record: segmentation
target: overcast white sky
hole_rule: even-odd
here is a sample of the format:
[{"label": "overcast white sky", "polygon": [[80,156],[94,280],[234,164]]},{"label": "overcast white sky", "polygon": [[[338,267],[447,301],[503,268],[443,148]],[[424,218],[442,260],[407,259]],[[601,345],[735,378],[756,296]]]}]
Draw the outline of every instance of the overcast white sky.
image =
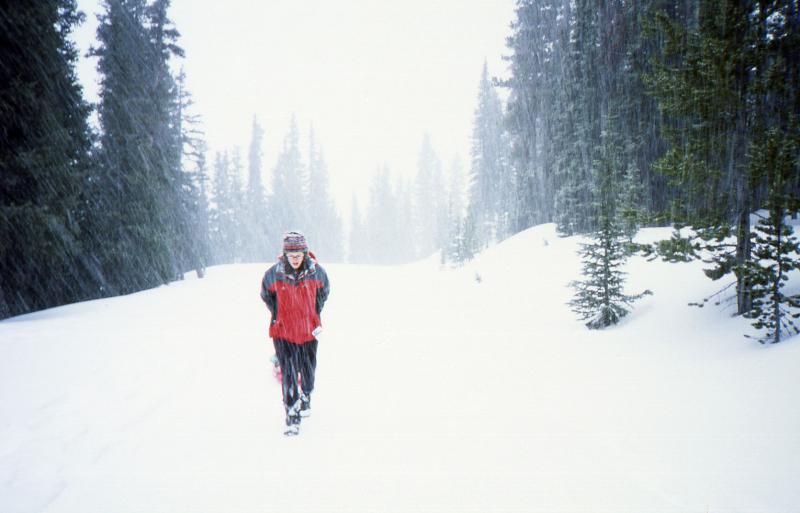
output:
[{"label": "overcast white sky", "polygon": [[[187,53],[183,65],[212,152],[239,145],[244,153],[249,143],[252,118],[255,114],[266,131],[264,142],[265,184],[269,177],[292,115],[296,116],[304,140],[312,123],[323,148],[336,201],[348,211],[354,190],[362,200],[377,166],[387,163],[395,175],[413,176],[423,136],[427,131],[447,171],[456,153],[467,163],[472,120],[481,70],[485,58],[493,75],[507,76],[505,42],[513,16],[514,0],[283,0],[234,0],[203,2],[195,0],[173,0],[170,15],[181,34],[180,43]],[[78,0],[79,7],[87,14],[87,21],[74,34],[83,53],[94,40],[100,0]],[[79,70],[89,99],[97,99],[95,59],[84,59]]]}]

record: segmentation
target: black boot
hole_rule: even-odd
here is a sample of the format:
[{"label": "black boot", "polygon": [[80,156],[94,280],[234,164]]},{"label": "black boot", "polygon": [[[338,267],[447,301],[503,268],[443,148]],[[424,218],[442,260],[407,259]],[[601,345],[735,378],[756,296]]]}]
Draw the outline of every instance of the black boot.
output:
[{"label": "black boot", "polygon": [[287,408],[286,419],[286,428],[284,432],[285,435],[295,435],[299,434],[300,422],[301,422],[300,409],[300,402],[298,401],[295,405]]},{"label": "black boot", "polygon": [[306,417],[310,416],[311,412],[310,399],[310,395],[304,393],[301,394],[300,405],[299,413],[301,417]]}]

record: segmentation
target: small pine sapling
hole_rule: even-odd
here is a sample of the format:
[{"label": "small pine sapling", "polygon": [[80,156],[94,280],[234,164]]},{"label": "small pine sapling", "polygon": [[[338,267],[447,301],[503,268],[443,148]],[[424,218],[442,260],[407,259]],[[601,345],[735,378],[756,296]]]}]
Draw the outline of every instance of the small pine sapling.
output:
[{"label": "small pine sapling", "polygon": [[598,173],[598,230],[594,232],[589,243],[582,244],[581,252],[584,280],[571,282],[571,286],[575,289],[576,295],[568,304],[580,317],[589,329],[600,329],[618,323],[620,319],[629,313],[629,307],[634,301],[652,292],[648,290],[636,295],[627,295],[623,292],[625,277],[622,267],[628,257],[627,246],[628,239],[617,216],[617,194],[615,189],[613,155],[614,151],[607,151],[607,157],[600,162]]},{"label": "small pine sapling", "polygon": [[576,290],[576,296],[568,303],[571,308],[586,324],[589,329],[600,329],[618,323],[620,319],[629,313],[629,308],[635,300],[653,293],[648,290],[636,295],[625,295],[623,289],[626,274],[621,269],[627,258],[625,247],[626,238],[615,222],[607,222],[592,237],[592,241],[582,245],[581,253],[584,280],[571,282],[571,286]]}]

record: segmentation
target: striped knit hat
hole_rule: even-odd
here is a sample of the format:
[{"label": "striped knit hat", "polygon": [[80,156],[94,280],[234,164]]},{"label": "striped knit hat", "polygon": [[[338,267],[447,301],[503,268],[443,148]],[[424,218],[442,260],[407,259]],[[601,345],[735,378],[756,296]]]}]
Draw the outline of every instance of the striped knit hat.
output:
[{"label": "striped knit hat", "polygon": [[283,249],[284,253],[289,252],[308,252],[308,247],[305,236],[301,233],[296,231],[291,231],[284,234],[283,241]]}]

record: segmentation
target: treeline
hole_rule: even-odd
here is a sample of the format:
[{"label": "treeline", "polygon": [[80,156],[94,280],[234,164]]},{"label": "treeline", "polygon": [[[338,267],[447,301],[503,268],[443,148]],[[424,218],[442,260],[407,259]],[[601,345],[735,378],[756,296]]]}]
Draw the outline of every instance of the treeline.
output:
[{"label": "treeline", "polygon": [[[75,72],[79,56],[69,34],[84,18],[73,0],[50,0],[2,7],[0,14],[0,43],[3,49],[0,81],[0,318],[73,302],[134,292],[175,281],[193,269],[201,278],[208,264],[273,261],[279,250],[281,233],[288,229],[303,229],[325,261],[343,261],[344,245],[343,226],[330,195],[328,174],[322,150],[311,132],[307,152],[300,151],[297,124],[292,123],[272,173],[272,184],[262,184],[263,158],[261,147],[264,132],[254,117],[250,144],[245,157],[238,148],[216,154],[213,163],[207,162],[207,149],[199,117],[193,111],[183,72],[173,73],[176,59],[183,56],[178,32],[168,17],[169,0],[105,0],[91,55],[97,58],[100,86],[98,105],[87,104]],[[95,111],[100,126],[94,131],[88,119]]]},{"label": "treeline", "polygon": [[[0,318],[65,303],[132,292],[177,280],[189,269],[203,270],[205,249],[198,222],[205,204],[197,171],[202,162],[195,120],[189,113],[190,99],[183,86],[183,78],[172,73],[169,62],[184,53],[177,43],[179,35],[168,17],[169,0],[106,0],[99,21],[96,44],[92,49],[100,75],[100,101],[95,107],[86,104],[74,69],[79,56],[69,37],[73,27],[84,19],[74,0],[46,0],[5,5],[0,14],[1,63],[0,78],[0,301]],[[99,120],[100,131],[91,130],[88,119],[94,107]]]},{"label": "treeline", "polygon": [[[798,211],[800,152],[800,17],[797,0],[606,0],[519,0],[508,41],[508,79],[492,80],[485,65],[478,84],[471,150],[465,171],[456,158],[445,172],[429,138],[423,140],[415,179],[396,180],[385,166],[375,176],[366,205],[353,200],[350,225],[346,231],[331,199],[323,149],[311,132],[303,149],[295,121],[288,129],[268,183],[263,185],[262,129],[254,118],[246,156],[237,148],[218,153],[207,163],[203,134],[181,74],[171,72],[182,55],[178,33],[168,17],[169,0],[105,0],[93,54],[98,60],[100,99],[96,107],[86,104],[74,70],[78,55],[68,36],[81,17],[74,0],[44,0],[0,9],[0,318],[85,299],[132,292],[163,284],[210,264],[273,260],[282,230],[301,229],[323,260],[397,264],[440,252],[442,261],[462,262],[488,245],[536,224],[554,221],[562,235],[604,233],[629,239],[619,246],[631,250],[630,235],[643,225],[676,226],[676,237],[656,250],[674,259],[705,258],[710,278],[732,277],[736,312],[749,317],[775,341],[790,331],[800,300],[782,291],[789,273],[797,269],[797,245],[785,220]],[[88,119],[94,109],[100,128],[92,131]]]},{"label": "treeline", "polygon": [[312,128],[309,132],[306,152],[301,147],[299,130],[293,117],[271,173],[271,183],[264,184],[262,143],[265,132],[254,117],[250,143],[248,149],[246,167],[239,148],[216,153],[213,165],[213,178],[208,192],[210,200],[207,236],[210,242],[209,260],[213,264],[272,261],[280,254],[282,235],[287,230],[299,230],[305,234],[316,256],[326,262],[343,262],[346,243],[342,221],[330,192],[330,179],[322,148]]},{"label": "treeline", "polygon": [[[800,97],[800,19],[797,0],[678,0],[611,0],[599,3],[585,0],[519,0],[508,46],[511,77],[497,84],[509,90],[505,117],[508,140],[508,175],[514,191],[508,213],[512,233],[541,222],[555,222],[561,234],[598,233],[609,216],[631,228],[646,225],[692,226],[691,235],[686,232],[659,248],[674,258],[704,258],[710,265],[707,274],[714,279],[733,275],[736,312],[752,318],[774,343],[793,326],[798,300],[781,292],[789,272],[797,268],[797,246],[785,221],[797,212],[800,187],[799,131]],[[607,212],[609,197],[614,201],[614,212]],[[762,219],[753,226],[753,214]]]},{"label": "treeline", "polygon": [[365,209],[354,197],[352,205],[348,262],[356,263],[399,264],[437,255],[442,264],[457,265],[473,257],[475,253],[514,233],[513,209],[519,206],[510,153],[509,137],[502,101],[489,76],[488,68],[485,63],[478,84],[470,157],[467,170],[457,154],[447,167],[443,164],[429,135],[424,136],[418,155],[416,172],[413,179],[405,181],[395,178],[387,166],[380,167],[371,184]]},{"label": "treeline", "polygon": [[[515,230],[546,221],[555,221],[563,234],[591,232],[597,223],[596,176],[607,148],[613,148],[618,184],[629,182],[639,190],[638,221],[645,224],[691,223],[695,226],[745,222],[739,219],[765,206],[770,187],[769,145],[797,144],[798,84],[798,7],[795,1],[710,1],[612,0],[598,4],[582,0],[518,1],[517,16],[509,41],[511,78],[499,84],[508,88],[507,124],[513,175],[519,200],[511,215]],[[785,192],[797,194],[797,172],[783,179]],[[793,172],[797,170],[790,148],[783,148]]]},{"label": "treeline", "polygon": [[455,156],[447,173],[433,145],[430,136],[425,134],[418,155],[416,174],[412,180],[403,180],[394,176],[389,167],[385,165],[378,169],[371,181],[366,207],[362,207],[354,196],[352,203],[348,262],[359,264],[401,264],[428,257],[438,252],[442,263],[455,260],[458,253],[458,235],[465,203],[465,179],[462,162]]}]

